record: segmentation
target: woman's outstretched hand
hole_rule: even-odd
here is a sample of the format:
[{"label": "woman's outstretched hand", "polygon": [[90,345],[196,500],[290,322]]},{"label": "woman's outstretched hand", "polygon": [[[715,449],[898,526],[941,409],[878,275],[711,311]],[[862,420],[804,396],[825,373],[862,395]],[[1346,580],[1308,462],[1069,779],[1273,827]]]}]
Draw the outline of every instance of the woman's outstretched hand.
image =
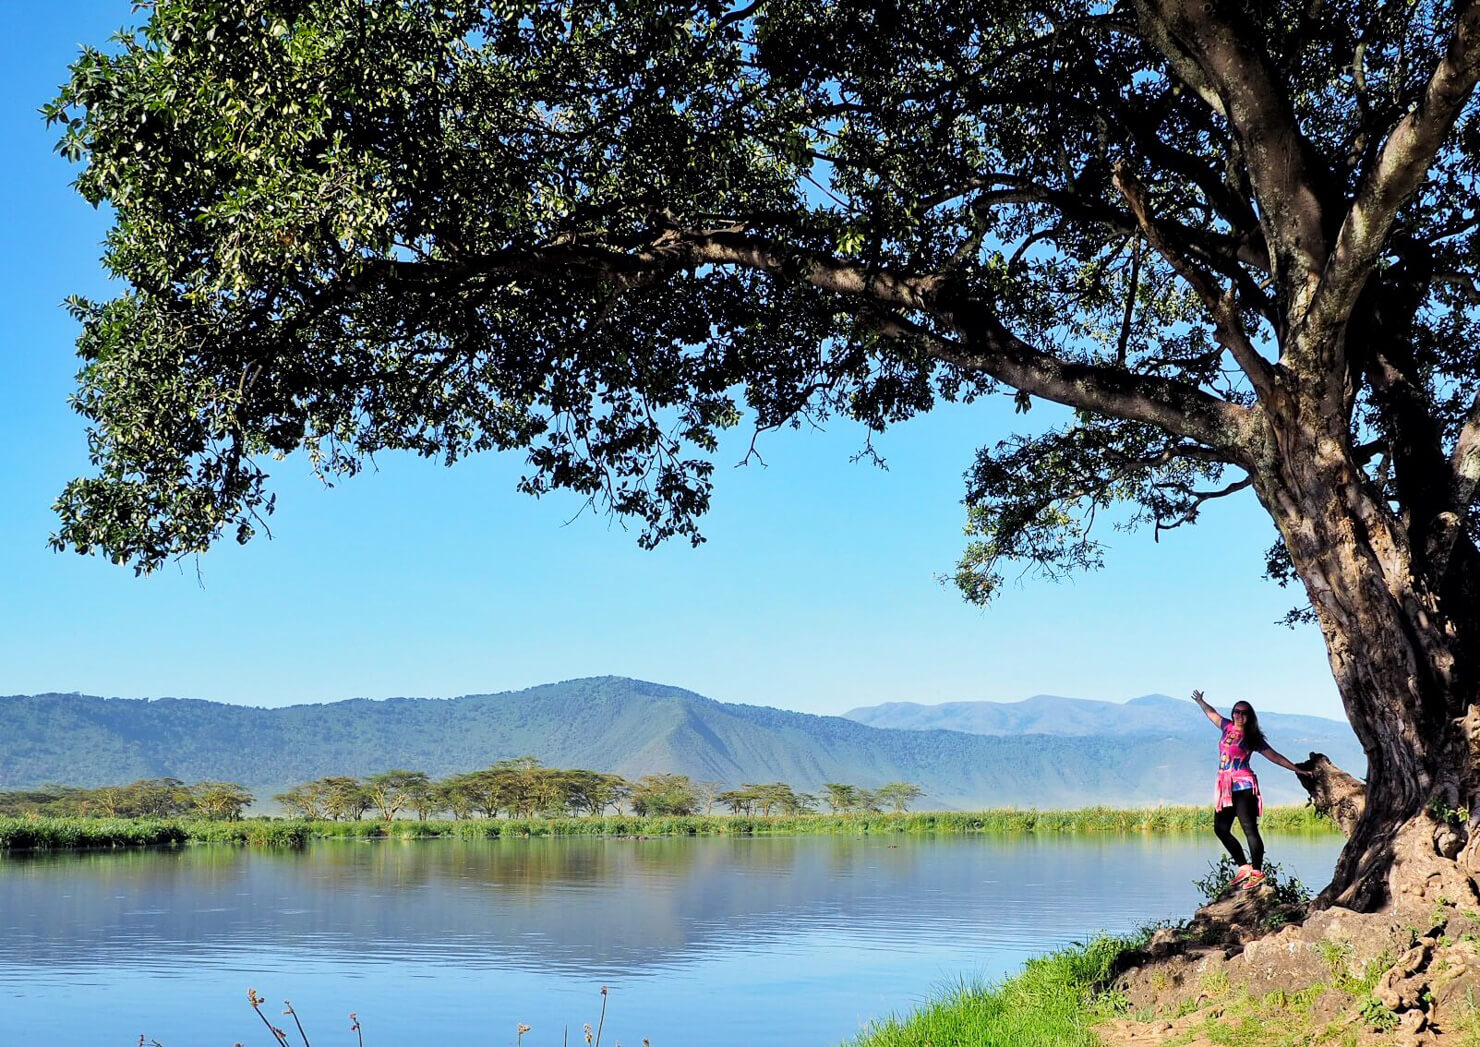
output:
[{"label": "woman's outstretched hand", "polygon": [[1193,691],[1191,695],[1192,700],[1200,705],[1204,703],[1204,692],[1199,689]]}]

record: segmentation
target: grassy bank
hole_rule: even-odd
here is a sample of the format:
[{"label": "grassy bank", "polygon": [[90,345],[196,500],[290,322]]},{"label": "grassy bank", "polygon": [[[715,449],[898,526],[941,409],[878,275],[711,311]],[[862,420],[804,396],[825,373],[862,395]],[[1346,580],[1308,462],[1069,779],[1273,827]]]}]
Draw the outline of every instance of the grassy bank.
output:
[{"label": "grassy bank", "polygon": [[[744,815],[503,819],[423,822],[313,822],[312,830],[315,836],[451,836],[474,838],[581,835],[614,836],[919,833],[1025,835],[1163,833],[1212,831],[1212,809],[1191,806],[1120,810],[1104,807],[1053,811],[1003,809],[980,812],[933,812],[776,816],[768,817]],[[1337,832],[1334,823],[1305,806],[1268,808],[1260,824],[1265,832]]]},{"label": "grassy bank", "polygon": [[[1211,831],[1211,809],[1200,807],[1159,807],[1124,810],[1101,808],[1053,811],[1014,810],[779,816],[578,817],[444,821],[307,821],[252,819],[234,822],[182,819],[0,818],[0,850],[18,850],[137,846],[211,842],[272,846],[300,846],[313,838],[518,838],[552,836],[675,836],[917,833],[1015,835],[1166,833]],[[1336,832],[1335,825],[1308,807],[1277,807],[1266,810],[1261,827],[1267,832]]]},{"label": "grassy bank", "polygon": [[304,823],[263,820],[250,820],[234,822],[174,819],[40,818],[32,819],[0,818],[0,850],[20,850],[124,847],[212,842],[277,847],[302,846],[309,838],[309,829]]},{"label": "grassy bank", "polygon": [[951,1044],[970,1044],[976,1047],[1096,1047],[1100,1042],[1092,1030],[1094,1023],[1123,1011],[1123,1002],[1113,994],[1097,993],[1096,986],[1108,979],[1110,964],[1121,950],[1145,944],[1146,933],[1126,938],[1103,937],[1031,960],[1020,974],[995,985],[962,985],[911,1014],[878,1022],[851,1043],[849,1047],[940,1047]]}]

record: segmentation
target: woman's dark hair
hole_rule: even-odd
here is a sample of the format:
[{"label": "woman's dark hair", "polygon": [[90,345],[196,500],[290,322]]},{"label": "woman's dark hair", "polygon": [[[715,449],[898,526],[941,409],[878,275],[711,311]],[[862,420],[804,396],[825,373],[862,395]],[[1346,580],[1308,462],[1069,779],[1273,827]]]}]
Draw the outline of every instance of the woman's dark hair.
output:
[{"label": "woman's dark hair", "polygon": [[1263,751],[1269,744],[1258,722],[1257,715],[1251,704],[1246,701],[1241,700],[1235,704],[1232,710],[1236,711],[1241,708],[1246,710],[1246,722],[1244,727],[1243,748],[1252,753]]}]

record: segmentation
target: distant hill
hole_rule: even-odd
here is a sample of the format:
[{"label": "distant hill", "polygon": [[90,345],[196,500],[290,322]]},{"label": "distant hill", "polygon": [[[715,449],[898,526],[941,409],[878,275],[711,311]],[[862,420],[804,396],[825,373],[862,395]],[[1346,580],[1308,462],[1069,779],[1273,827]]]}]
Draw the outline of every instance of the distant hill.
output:
[{"label": "distant hill", "polygon": [[[902,701],[858,708],[843,714],[848,718],[877,728],[917,730],[940,729],[987,735],[1045,734],[1071,736],[1157,734],[1205,738],[1211,725],[1191,701],[1153,693],[1123,703],[1042,695],[1011,703],[984,701],[956,702],[926,705]],[[1278,751],[1297,751],[1308,742],[1319,751],[1322,745],[1353,746],[1357,743],[1348,723],[1319,717],[1259,711],[1260,723]]]},{"label": "distant hill", "polygon": [[[1187,716],[1184,702],[1154,718],[1163,727],[1140,733],[1047,731],[1050,716],[1027,733],[882,728],[842,717],[823,717],[759,706],[721,703],[678,688],[611,676],[550,684],[515,692],[444,699],[365,699],[268,709],[186,699],[128,699],[58,694],[0,697],[0,788],[12,789],[52,782],[91,785],[161,776],[238,781],[265,797],[289,784],[331,774],[366,775],[397,766],[423,770],[436,777],[487,766],[497,760],[531,753],[548,765],[611,771],[630,777],[668,770],[730,785],[780,780],[809,791],[835,780],[871,787],[898,780],[918,781],[926,791],[920,807],[969,808],[997,805],[1054,807],[1109,803],[1206,802],[1211,794],[1215,736],[1204,721],[1199,732],[1167,728]],[[1354,739],[1344,749],[1332,734],[1307,733],[1342,766],[1360,770]],[[1304,798],[1292,776],[1276,771],[1266,778],[1266,796],[1276,803]],[[1279,734],[1279,747],[1294,759],[1304,758],[1303,741]],[[1146,698],[1128,704],[1135,723],[1147,703],[1172,699]]]}]

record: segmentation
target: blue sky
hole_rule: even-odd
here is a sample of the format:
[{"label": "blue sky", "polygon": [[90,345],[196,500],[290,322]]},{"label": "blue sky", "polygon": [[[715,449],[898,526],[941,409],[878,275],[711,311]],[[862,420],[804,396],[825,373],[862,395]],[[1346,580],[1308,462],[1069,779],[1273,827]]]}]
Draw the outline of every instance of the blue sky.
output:
[{"label": "blue sky", "polygon": [[1318,631],[1272,624],[1297,600],[1259,577],[1274,530],[1251,495],[1211,504],[1199,525],[1162,535],[1111,533],[1107,569],[1060,585],[1028,579],[979,611],[936,580],[951,570],[961,545],[963,475],[977,446],[1003,437],[1016,419],[1006,398],[917,419],[875,440],[890,469],[849,463],[864,437],[856,427],[770,436],[760,445],[768,466],[736,468],[742,441],[722,451],[707,545],[640,551],[634,533],[562,496],[536,501],[513,492],[523,462],[516,456],[485,457],[451,468],[399,457],[329,490],[298,460],[277,463],[274,539],[222,547],[144,580],[104,561],[48,551],[52,501],[68,479],[87,470],[84,427],[65,402],[72,388],[74,326],[59,304],[67,293],[109,294],[97,260],[107,220],[70,191],[74,170],[51,151],[55,136],[37,116],[81,42],[99,43],[131,17],[122,0],[89,0],[58,9],[28,2],[9,11],[0,120],[7,147],[0,280],[6,321],[0,418],[0,694],[69,691],[128,697],[178,696],[267,705],[357,697],[443,696],[504,690],[586,675],[621,674],[683,686],[718,699],[832,714],[883,701],[1017,700],[1039,693],[1119,700],[1154,691],[1182,696],[1199,686],[1221,707],[1242,696],[1264,709],[1341,716]]}]

